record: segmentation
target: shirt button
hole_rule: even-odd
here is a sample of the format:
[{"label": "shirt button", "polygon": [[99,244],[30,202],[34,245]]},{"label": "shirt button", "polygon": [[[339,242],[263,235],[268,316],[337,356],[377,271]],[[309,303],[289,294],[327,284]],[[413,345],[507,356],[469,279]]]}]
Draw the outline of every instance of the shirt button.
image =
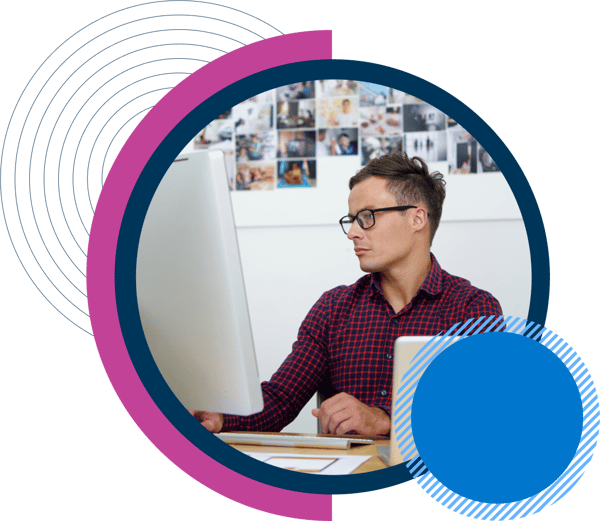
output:
[{"label": "shirt button", "polygon": [[386,353],[386,357],[389,361],[390,360],[393,358],[393,355],[389,353],[387,355]]},{"label": "shirt button", "polygon": [[386,396],[387,395],[387,391],[386,390],[382,390],[381,393],[382,396]]}]

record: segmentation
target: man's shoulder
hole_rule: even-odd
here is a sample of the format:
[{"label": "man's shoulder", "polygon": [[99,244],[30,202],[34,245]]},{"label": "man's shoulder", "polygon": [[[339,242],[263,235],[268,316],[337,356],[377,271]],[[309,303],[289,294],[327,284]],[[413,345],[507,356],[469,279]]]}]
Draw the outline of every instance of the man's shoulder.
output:
[{"label": "man's shoulder", "polygon": [[324,309],[326,308],[330,311],[335,311],[335,309],[343,309],[348,310],[354,306],[357,302],[372,294],[372,276],[369,274],[358,279],[355,283],[348,285],[339,285],[323,293],[315,305],[316,308]]},{"label": "man's shoulder", "polygon": [[476,304],[481,306],[489,312],[495,314],[501,313],[501,308],[497,299],[489,292],[475,286],[468,280],[462,277],[456,276],[442,270],[442,284],[444,299],[467,306]]},{"label": "man's shoulder", "polygon": [[371,277],[368,275],[362,277],[353,284],[349,285],[340,285],[324,292],[311,309],[307,317],[307,321],[316,320],[326,320],[330,322],[339,320],[348,315],[356,307],[357,303],[363,300],[372,290],[370,289]]},{"label": "man's shoulder", "polygon": [[441,271],[442,275],[442,287],[444,291],[453,292],[461,292],[474,293],[480,290],[476,287],[472,285],[470,281],[464,278],[459,276],[453,275],[442,269]]},{"label": "man's shoulder", "polygon": [[357,296],[363,295],[369,291],[372,283],[372,274],[368,274],[358,279],[356,282],[350,285],[341,285],[333,288],[325,292],[323,296],[336,301],[355,298]]}]

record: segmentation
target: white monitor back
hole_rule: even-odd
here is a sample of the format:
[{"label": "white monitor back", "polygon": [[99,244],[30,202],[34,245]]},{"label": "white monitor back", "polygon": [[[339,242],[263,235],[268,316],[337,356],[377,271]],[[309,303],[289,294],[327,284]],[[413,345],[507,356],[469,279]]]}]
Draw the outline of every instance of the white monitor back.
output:
[{"label": "white monitor back", "polygon": [[[446,337],[442,336],[437,337],[427,336],[411,336],[399,337],[394,344],[394,357],[392,403],[392,426],[390,434],[390,465],[396,465],[404,462],[403,452],[412,444],[412,435],[399,436],[411,423],[410,415],[407,416],[407,412],[412,406],[412,399],[399,401],[398,392],[403,384],[403,380],[406,374],[408,382],[422,373],[437,354],[440,348],[444,349],[462,338],[459,336],[450,336]],[[411,369],[411,363],[419,351],[429,342],[434,339],[432,348],[427,350]],[[403,428],[397,434],[395,424],[397,419]]]},{"label": "white monitor back", "polygon": [[263,404],[228,184],[222,151],[200,151],[179,156],[166,173],[153,198],[144,221],[138,250],[136,279],[138,303],[144,333],[153,357],[164,379],[185,408],[246,415],[262,410]]},{"label": "white monitor back", "polygon": [[393,380],[392,403],[392,425],[390,435],[390,464],[395,465],[405,461],[398,444],[402,441],[402,446],[408,446],[409,440],[400,440],[395,430],[394,421],[397,417],[404,415],[412,402],[406,403],[403,407],[399,407],[396,403],[398,398],[398,391],[401,387],[403,378],[410,368],[410,363],[422,347],[434,337],[429,336],[399,337],[394,344],[394,357]]}]

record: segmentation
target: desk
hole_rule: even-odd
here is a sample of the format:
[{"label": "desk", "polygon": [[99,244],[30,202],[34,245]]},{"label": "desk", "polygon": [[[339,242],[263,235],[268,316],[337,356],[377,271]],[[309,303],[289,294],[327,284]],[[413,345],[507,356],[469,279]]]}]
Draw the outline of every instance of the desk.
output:
[{"label": "desk", "polygon": [[337,449],[325,448],[321,449],[309,448],[283,447],[231,444],[230,446],[242,452],[275,453],[303,454],[312,455],[329,455],[333,454],[346,455],[367,455],[372,456],[352,473],[354,474],[368,472],[387,468],[386,463],[378,456],[377,447],[381,446],[385,446],[389,444],[389,439],[382,437],[376,437],[374,444],[362,445],[354,445],[349,449]]}]

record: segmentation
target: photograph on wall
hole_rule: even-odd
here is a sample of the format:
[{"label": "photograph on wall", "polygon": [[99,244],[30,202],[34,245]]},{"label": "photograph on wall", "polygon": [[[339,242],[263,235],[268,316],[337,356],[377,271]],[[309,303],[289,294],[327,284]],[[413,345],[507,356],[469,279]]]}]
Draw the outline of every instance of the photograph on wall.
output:
[{"label": "photograph on wall", "polygon": [[328,156],[357,155],[358,151],[358,128],[330,128],[328,129],[319,129],[317,136],[317,157]]},{"label": "photograph on wall", "polygon": [[232,109],[229,109],[215,119],[222,120],[227,119],[231,119]]},{"label": "photograph on wall", "polygon": [[496,163],[490,155],[484,148],[479,145],[478,150],[478,172],[485,173],[499,172],[500,170]]},{"label": "photograph on wall", "polygon": [[270,190],[274,188],[275,182],[275,162],[254,162],[250,163],[237,163],[236,190]]},{"label": "photograph on wall", "polygon": [[388,154],[396,153],[400,153],[404,150],[403,141],[403,137],[399,136],[393,137],[377,137],[373,136],[371,137],[363,138],[361,141],[361,156],[362,154],[361,166],[364,166],[369,161]]},{"label": "photograph on wall", "polygon": [[388,104],[391,105],[411,104],[418,103],[423,103],[422,100],[412,95],[396,89],[388,88]]},{"label": "photograph on wall", "polygon": [[402,111],[400,107],[384,107],[373,106],[369,107],[360,107],[360,128],[362,137],[390,135],[400,135],[402,132]]},{"label": "photograph on wall", "polygon": [[426,103],[410,104],[404,105],[404,132],[428,131],[441,130],[445,130],[446,126],[446,115],[442,112],[434,107]]},{"label": "photograph on wall", "polygon": [[298,158],[315,157],[315,130],[311,131],[280,131],[278,137],[278,141],[277,158]]},{"label": "photograph on wall", "polygon": [[446,116],[446,128],[449,129],[450,129],[459,125],[458,124],[452,117],[448,116]]},{"label": "photograph on wall", "polygon": [[[231,190],[260,189],[282,187],[316,187],[318,158],[340,156],[360,156],[360,164],[365,165],[369,160],[389,153],[405,151],[411,156],[418,156],[429,162],[447,161],[449,174],[496,173],[500,171],[494,160],[465,129],[438,109],[408,93],[377,84],[341,79],[298,82],[258,94],[226,111],[199,133],[193,141],[194,148],[215,148],[223,151]],[[272,162],[273,172],[249,173],[257,161]]]},{"label": "photograph on wall", "polygon": [[234,122],[234,127],[236,134],[243,135],[267,131],[273,129],[273,106],[269,104],[264,104],[245,102],[233,108],[232,113],[232,118]]},{"label": "photograph on wall", "polygon": [[276,89],[276,97],[278,102],[283,102],[285,101],[314,98],[315,96],[315,92],[314,81],[304,81],[280,87]]},{"label": "photograph on wall", "polygon": [[389,87],[366,82],[360,82],[359,90],[360,106],[386,106],[388,89]]},{"label": "photograph on wall", "polygon": [[357,96],[358,94],[358,82],[351,80],[319,80],[315,82],[316,84],[316,93],[319,98]]},{"label": "photograph on wall", "polygon": [[267,104],[274,104],[274,90],[268,90],[253,96],[244,102],[243,102],[238,105],[243,105],[244,103]]},{"label": "photograph on wall", "polygon": [[224,152],[225,169],[226,169],[228,185],[231,191],[235,190],[235,182],[236,164],[235,155],[233,151]]},{"label": "photograph on wall", "polygon": [[316,186],[316,160],[305,160],[278,161],[277,183],[277,188],[308,188]]},{"label": "photograph on wall", "polygon": [[327,98],[318,101],[318,117],[317,122],[319,127],[349,127],[358,125],[358,114],[357,110],[358,102],[358,98]]},{"label": "photograph on wall", "polygon": [[236,161],[274,160],[276,155],[276,137],[275,132],[263,132],[247,135],[236,135]]},{"label": "photograph on wall", "polygon": [[220,149],[226,151],[234,151],[233,136],[233,122],[230,120],[222,120],[218,119],[213,121],[203,129],[199,133],[194,140],[194,148],[205,148]]},{"label": "photograph on wall", "polygon": [[200,132],[193,140],[193,149],[217,149],[223,151],[230,189],[233,189],[234,185],[233,180],[235,168],[235,160],[233,134],[233,124],[232,120],[222,119],[216,119],[204,128]]},{"label": "photograph on wall", "polygon": [[298,101],[277,102],[277,129],[300,128],[315,127],[315,100],[300,100]]},{"label": "photograph on wall", "polygon": [[405,134],[404,138],[405,144],[405,150],[410,157],[417,156],[421,158],[426,162],[438,162],[447,160],[447,135],[445,131],[437,132],[414,132]]},{"label": "photograph on wall", "polygon": [[477,141],[462,127],[458,125],[447,131],[448,137],[448,168],[450,174],[468,174],[477,173],[478,145]]}]

